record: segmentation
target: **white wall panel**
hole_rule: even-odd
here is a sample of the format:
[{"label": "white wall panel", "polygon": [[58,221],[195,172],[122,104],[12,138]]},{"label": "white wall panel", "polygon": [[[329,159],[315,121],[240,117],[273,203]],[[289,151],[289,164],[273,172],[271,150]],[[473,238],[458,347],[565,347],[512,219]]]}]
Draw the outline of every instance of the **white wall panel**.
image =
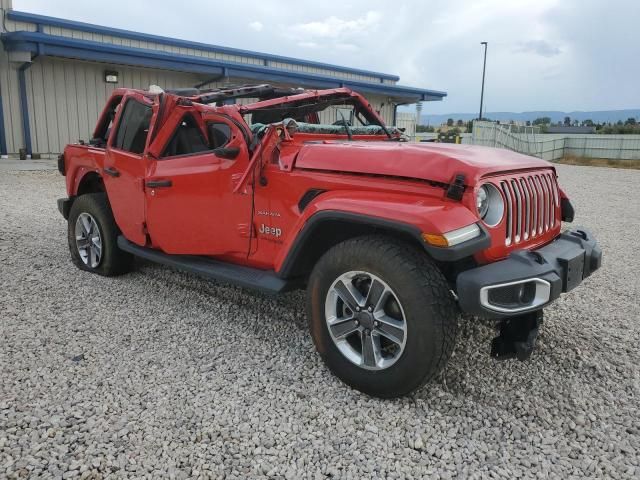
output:
[{"label": "white wall panel", "polygon": [[[151,84],[157,84],[164,88],[175,88],[190,87],[199,82],[200,76],[177,72],[118,66],[44,57],[37,59],[27,71],[27,84],[33,152],[52,155],[61,152],[65,145],[81,139],[87,141],[91,135],[98,117],[112,92],[116,87],[125,87],[145,89]],[[119,84],[108,84],[104,82],[104,70],[114,70],[118,72]],[[15,153],[23,144],[22,139],[13,138],[10,152]],[[18,123],[18,128],[12,127],[14,131],[20,133],[21,129]],[[18,104],[16,112],[20,112]]]},{"label": "white wall panel", "polygon": [[417,117],[416,114],[409,112],[398,112],[396,119],[396,126],[399,128],[403,128],[405,129],[404,133],[412,139],[415,139],[415,133],[416,121]]},{"label": "white wall panel", "polygon": [[[202,77],[186,73],[120,66],[47,57],[39,57],[26,72],[30,122],[33,152],[48,155],[56,155],[69,143],[89,139],[99,115],[112,91],[117,87],[127,87],[145,89],[154,83],[165,89],[190,87],[200,82]],[[0,81],[3,102],[8,151],[15,154],[24,146],[21,123],[21,114],[16,66],[9,63],[2,49],[0,55]],[[369,95],[368,98],[375,110],[379,112],[387,124],[392,124],[394,105],[385,97]],[[117,85],[104,83],[104,70],[118,71],[119,81]],[[230,83],[251,83],[249,79],[233,78]],[[327,113],[331,118],[321,119],[329,123],[335,122],[335,112]],[[224,86],[226,82],[215,82],[207,87]],[[244,99],[238,102],[246,103],[251,100]]]},{"label": "white wall panel", "polygon": [[4,49],[0,47],[0,91],[2,99],[4,118],[5,136],[7,144],[7,152],[12,153],[17,152],[23,145],[23,140],[21,124],[22,120],[19,96],[17,65],[8,61],[8,57]]},{"label": "white wall panel", "polygon": [[[88,139],[98,116],[111,92],[118,86],[146,88],[151,84],[157,84],[165,88],[190,87],[202,80],[201,76],[186,73],[155,70],[44,57],[39,57],[26,72],[27,91],[33,153],[57,154],[67,142]],[[206,58],[217,59],[246,64],[263,65],[293,71],[324,75],[344,80],[380,82],[380,78],[374,74],[347,72],[324,67],[300,64],[293,61],[273,61],[249,55],[227,53],[196,47],[180,47],[159,42],[124,38],[116,34],[110,35],[45,25],[42,30],[47,34],[77,39]],[[25,146],[23,133],[18,83],[18,64],[9,62],[5,51],[0,44],[0,90],[4,115],[6,140],[9,153],[16,153]],[[393,118],[393,104],[379,97],[372,104],[390,125]],[[7,19],[0,29],[6,27],[6,31],[37,31],[37,24],[13,21]],[[120,73],[119,85],[105,84],[103,76],[104,69],[113,69]],[[0,8],[11,8],[11,0],[0,0]],[[252,83],[260,81],[253,79],[234,79],[235,83]],[[395,84],[394,80],[384,79],[383,84]]]}]

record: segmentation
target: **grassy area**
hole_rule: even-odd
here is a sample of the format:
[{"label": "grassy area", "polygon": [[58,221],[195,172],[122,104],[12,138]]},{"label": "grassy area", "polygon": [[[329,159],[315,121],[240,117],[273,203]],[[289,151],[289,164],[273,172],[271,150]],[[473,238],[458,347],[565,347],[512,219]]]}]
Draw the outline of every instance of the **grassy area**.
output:
[{"label": "grassy area", "polygon": [[558,163],[573,165],[590,166],[635,169],[640,169],[640,160],[627,160],[607,159],[573,156],[568,156],[556,161]]}]

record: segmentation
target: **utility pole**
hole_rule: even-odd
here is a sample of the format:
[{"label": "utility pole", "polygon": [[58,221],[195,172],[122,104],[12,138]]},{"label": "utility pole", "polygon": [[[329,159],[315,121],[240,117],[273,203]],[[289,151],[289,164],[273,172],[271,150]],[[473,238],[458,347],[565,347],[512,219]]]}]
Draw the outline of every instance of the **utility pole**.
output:
[{"label": "utility pole", "polygon": [[484,57],[483,68],[482,79],[481,94],[480,105],[479,118],[480,122],[482,120],[483,110],[483,102],[484,90],[485,78],[486,64],[487,50],[488,42],[484,41],[485,42],[480,42],[484,47]]}]

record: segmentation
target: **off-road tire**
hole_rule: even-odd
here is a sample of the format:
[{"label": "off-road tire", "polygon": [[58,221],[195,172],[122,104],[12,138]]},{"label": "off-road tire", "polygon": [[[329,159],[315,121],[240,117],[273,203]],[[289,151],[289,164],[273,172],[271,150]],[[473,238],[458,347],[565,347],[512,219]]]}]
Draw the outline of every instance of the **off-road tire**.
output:
[{"label": "off-road tire", "polygon": [[[68,243],[72,261],[79,269],[105,276],[114,276],[123,274],[128,272],[133,268],[134,260],[132,255],[119,249],[117,245],[117,238],[121,233],[115,222],[107,197],[106,193],[91,193],[79,196],[74,202],[70,210],[68,221]],[[84,262],[81,257],[77,247],[75,229],[77,219],[83,212],[91,215],[97,224],[102,242],[102,254],[99,264],[94,268]]]},{"label": "off-road tire", "polygon": [[[448,361],[454,348],[459,310],[453,299],[448,285],[443,275],[429,257],[416,246],[390,237],[376,235],[359,237],[341,243],[330,249],[316,264],[309,279],[307,293],[307,312],[311,334],[318,352],[329,369],[344,382],[354,388],[375,397],[390,398],[406,395],[420,387],[440,372]],[[382,370],[367,370],[353,363],[344,356],[331,338],[325,317],[325,300],[333,282],[347,271],[361,271],[370,272],[386,282],[393,290],[404,310],[407,328],[406,343],[402,352],[395,363]]]}]

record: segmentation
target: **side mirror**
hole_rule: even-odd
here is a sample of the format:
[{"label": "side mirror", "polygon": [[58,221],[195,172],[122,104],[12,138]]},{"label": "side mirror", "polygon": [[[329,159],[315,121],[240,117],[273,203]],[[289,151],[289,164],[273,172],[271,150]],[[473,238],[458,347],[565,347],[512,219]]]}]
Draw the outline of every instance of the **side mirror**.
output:
[{"label": "side mirror", "polygon": [[236,147],[224,148],[226,147],[221,147],[213,150],[214,155],[220,158],[229,159],[235,159],[238,155],[240,151],[240,148]]}]

